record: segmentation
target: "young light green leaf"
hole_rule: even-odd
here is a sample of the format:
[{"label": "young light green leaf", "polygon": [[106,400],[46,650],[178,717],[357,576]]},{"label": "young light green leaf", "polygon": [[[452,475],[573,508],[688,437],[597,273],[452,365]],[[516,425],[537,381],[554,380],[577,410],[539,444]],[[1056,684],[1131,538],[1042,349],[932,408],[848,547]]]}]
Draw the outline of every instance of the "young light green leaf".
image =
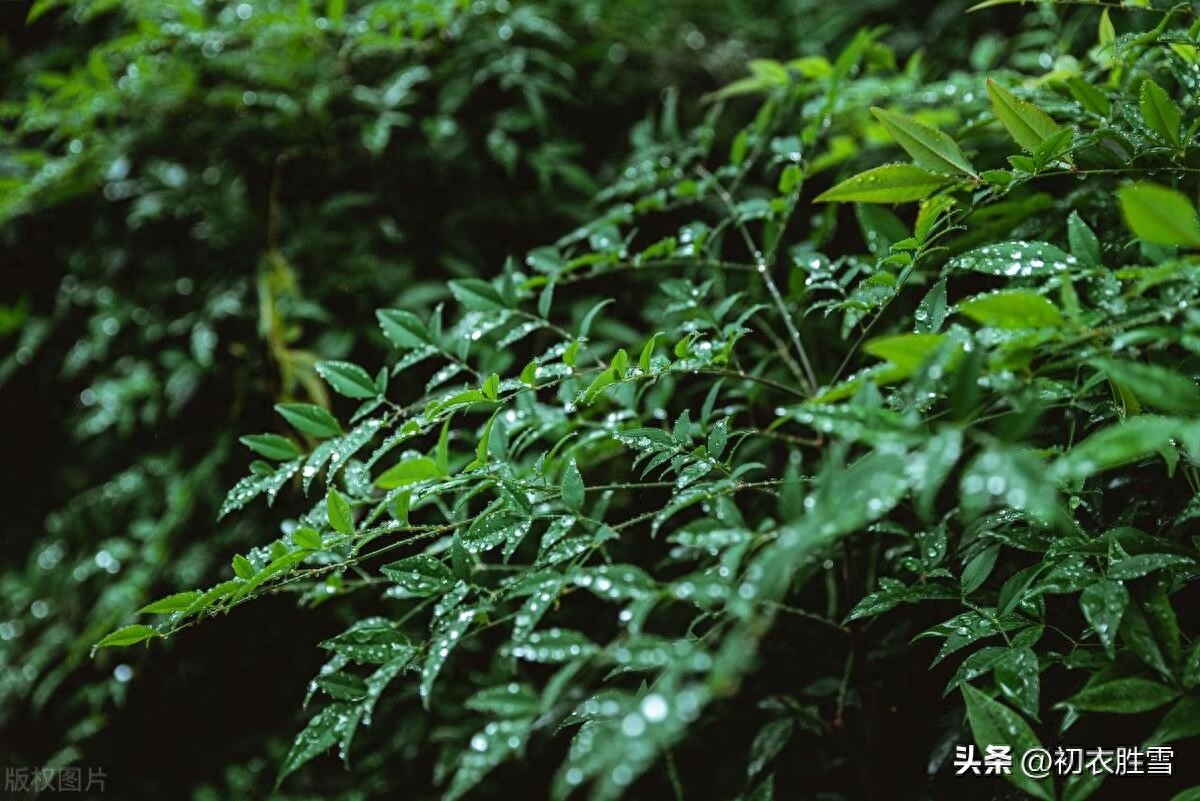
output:
[{"label": "young light green leaf", "polygon": [[250,580],[255,575],[256,571],[252,563],[244,555],[238,554],[233,557],[231,564],[236,577],[246,580]]},{"label": "young light green leaf", "polygon": [[1190,200],[1179,191],[1150,182],[1141,182],[1122,187],[1117,192],[1126,223],[1136,236],[1147,242],[1158,244],[1200,248],[1200,226],[1195,209]]},{"label": "young light green leaf", "polygon": [[349,503],[336,488],[330,487],[327,494],[326,503],[327,518],[330,525],[336,532],[349,535],[354,534],[354,525],[351,507]]},{"label": "young light green leaf", "polygon": [[1181,143],[1180,134],[1181,112],[1179,108],[1162,88],[1150,78],[1146,78],[1142,83],[1140,95],[1140,113],[1145,124],[1174,146],[1179,147]]},{"label": "young light green leaf", "polygon": [[1113,44],[1116,39],[1116,35],[1115,28],[1111,20],[1109,8],[1105,7],[1102,11],[1098,25],[1097,38],[1098,44],[1102,47],[1106,47]]},{"label": "young light green leaf", "polygon": [[953,178],[933,173],[921,167],[907,164],[888,164],[868,170],[845,180],[816,197],[815,202],[903,203],[924,199],[942,187],[953,182]]},{"label": "young light green leaf", "polygon": [[900,114],[873,106],[870,111],[884,126],[901,147],[911,156],[917,164],[935,172],[961,173],[973,178],[978,178],[975,169],[954,140],[942,131]]},{"label": "young light green leaf", "polygon": [[538,363],[535,358],[527,363],[520,373],[519,378],[524,384],[530,387],[536,387],[537,381],[537,375]]},{"label": "young light green leaf", "polygon": [[484,380],[481,386],[481,391],[484,397],[489,400],[494,401],[498,399],[499,388],[500,384],[500,378],[498,374],[493,373]]},{"label": "young light green leaf", "polygon": [[157,630],[148,626],[136,624],[123,627],[105,636],[93,646],[93,650],[105,647],[124,647],[162,636]]},{"label": "young light green leaf", "polygon": [[902,375],[908,376],[948,341],[946,334],[924,333],[904,333],[875,338],[867,342],[862,348],[865,352],[878,358],[885,360],[896,367]]},{"label": "young light green leaf", "polygon": [[146,605],[139,610],[139,614],[167,614],[187,610],[201,594],[196,591],[188,591],[170,595]]},{"label": "young light green leaf", "polygon": [[645,344],[639,356],[639,368],[645,373],[651,373],[651,363],[654,351],[657,341],[660,337],[662,333],[655,333]]},{"label": "young light green leaf", "polygon": [[314,528],[307,526],[302,526],[295,529],[291,534],[292,542],[299,548],[310,550],[320,550],[323,546],[323,540],[320,533]]},{"label": "young light green leaf", "polygon": [[958,303],[958,310],[981,324],[998,328],[1013,329],[1030,329],[1056,327],[1062,326],[1065,322],[1057,308],[1047,298],[1028,290],[1007,290],[973,297]]},{"label": "young light green leaf", "polygon": [[382,489],[388,490],[440,476],[443,472],[438,465],[432,458],[423,456],[401,462],[383,473],[375,481],[375,485]]},{"label": "young light green leaf", "polygon": [[1032,154],[1048,139],[1058,133],[1061,128],[1043,111],[1033,104],[1016,96],[996,83],[992,79],[988,79],[986,85],[995,115],[1012,137],[1023,149]]}]

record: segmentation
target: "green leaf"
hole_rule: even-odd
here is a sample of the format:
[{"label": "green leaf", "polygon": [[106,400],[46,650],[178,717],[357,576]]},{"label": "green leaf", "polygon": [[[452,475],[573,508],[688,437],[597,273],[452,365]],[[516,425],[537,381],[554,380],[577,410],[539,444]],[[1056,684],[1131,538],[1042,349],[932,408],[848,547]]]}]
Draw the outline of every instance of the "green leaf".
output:
[{"label": "green leaf", "polygon": [[728,440],[728,433],[729,421],[726,417],[713,425],[709,433],[706,443],[706,447],[707,453],[710,458],[719,460],[723,454]]},{"label": "green leaf", "polygon": [[1068,218],[1068,238],[1072,254],[1082,263],[1091,266],[1099,266],[1101,262],[1101,252],[1099,240],[1094,232],[1082,219],[1077,211],[1072,211]]},{"label": "green leaf", "polygon": [[1019,289],[1002,291],[972,297],[959,303],[957,307],[959,311],[981,324],[998,328],[1013,329],[1031,329],[1063,326],[1065,321],[1056,307],[1046,298],[1032,291]]},{"label": "green leaf", "polygon": [[1129,591],[1118,581],[1106,579],[1094,583],[1085,588],[1080,595],[1080,606],[1085,618],[1092,627],[1100,641],[1111,658],[1115,656],[1115,643],[1121,620],[1129,601]]},{"label": "green leaf", "polygon": [[1194,560],[1182,555],[1163,553],[1151,553],[1131,556],[1114,561],[1108,571],[1108,577],[1117,580],[1127,580],[1142,577],[1162,568],[1190,565],[1194,564]]},{"label": "green leaf", "polygon": [[1191,201],[1179,191],[1149,182],[1141,182],[1124,186],[1117,191],[1126,223],[1136,236],[1147,242],[1158,244],[1200,248],[1200,224]]},{"label": "green leaf", "polygon": [[561,486],[561,493],[563,502],[566,507],[574,511],[579,511],[582,507],[584,501],[585,489],[583,480],[575,461],[571,460],[564,471]]},{"label": "green leaf", "polygon": [[972,558],[964,567],[960,580],[960,585],[963,596],[967,596],[982,586],[993,571],[1001,546],[997,544],[985,549]]},{"label": "green leaf", "polygon": [[1035,105],[1016,96],[988,78],[986,86],[995,115],[1016,142],[1029,153],[1035,153],[1046,140],[1058,133],[1062,129],[1049,116]]},{"label": "green leaf", "polygon": [[394,660],[411,658],[416,649],[395,630],[391,621],[381,617],[372,617],[359,620],[339,635],[320,644],[322,648],[332,651],[337,655],[361,664],[384,664]]},{"label": "green leaf", "polygon": [[296,737],[288,754],[281,765],[276,781],[277,786],[289,775],[322,753],[333,747],[341,737],[350,721],[351,704],[343,702],[337,702],[321,710]]},{"label": "green leaf", "polygon": [[309,550],[320,550],[323,546],[323,540],[320,533],[316,529],[306,526],[302,526],[295,529],[291,535],[292,541],[297,547]]},{"label": "green leaf", "polygon": [[442,476],[442,471],[434,460],[429,457],[422,456],[404,461],[394,466],[379,476],[375,481],[375,485],[382,489],[388,490],[425,480]]},{"label": "green leaf", "polygon": [[935,333],[940,330],[948,314],[946,279],[939,279],[919,303],[914,315],[915,323],[914,328],[917,333]]},{"label": "green leaf", "polygon": [[1035,652],[1030,647],[1015,647],[1010,649],[995,666],[994,673],[997,685],[1002,694],[1026,714],[1036,719],[1039,707],[1040,683],[1040,662]]},{"label": "green leaf", "polygon": [[276,434],[260,434],[239,437],[239,441],[248,448],[267,458],[282,461],[298,457],[302,452],[298,445],[290,439]]},{"label": "green leaf", "polygon": [[456,801],[465,795],[497,766],[521,753],[533,722],[533,717],[517,720],[510,719],[490,722],[472,736],[469,743],[470,748],[462,753],[456,772],[444,797],[444,801]]},{"label": "green leaf", "polygon": [[888,164],[868,170],[845,180],[816,197],[815,202],[901,203],[922,200],[955,179],[932,173],[920,167],[906,164]]},{"label": "green leaf", "polygon": [[245,556],[238,554],[233,557],[232,562],[232,569],[237,577],[246,580],[250,580],[255,575],[256,571],[253,565]]},{"label": "green leaf", "polygon": [[1132,677],[1112,680],[1087,687],[1072,697],[1055,706],[1060,708],[1073,707],[1084,711],[1121,713],[1136,713],[1148,711],[1159,707],[1178,697],[1178,691],[1157,682],[1140,678]]},{"label": "green leaf", "polygon": [[1166,412],[1186,414],[1200,412],[1200,388],[1189,378],[1171,370],[1154,365],[1103,359],[1089,361],[1111,380],[1134,393],[1140,401],[1146,405]]},{"label": "green leaf", "polygon": [[315,367],[318,374],[338,393],[350,398],[363,399],[375,398],[379,393],[371,376],[361,367],[353,363],[342,361],[323,361],[317,363]]},{"label": "green leaf", "polygon": [[1084,801],[1093,796],[1110,774],[1102,771],[1097,774],[1085,771],[1081,773],[1069,775],[1063,785],[1061,796],[1061,801]]},{"label": "green leaf", "polygon": [[517,658],[540,663],[564,663],[587,657],[599,652],[598,646],[580,632],[558,628],[552,628],[546,630],[532,632],[524,641],[513,648],[513,655]]},{"label": "green leaf", "polygon": [[522,370],[519,376],[520,381],[530,387],[536,387],[537,377],[538,361],[535,359],[528,362]]},{"label": "green leaf", "polygon": [[1008,241],[986,245],[967,252],[951,260],[947,266],[948,271],[967,270],[985,274],[1012,278],[1025,277],[1044,277],[1065,271],[1076,260],[1058,248],[1045,242]]},{"label": "green leaf", "polygon": [[455,579],[449,568],[439,559],[427,554],[420,554],[383,566],[380,570],[397,585],[398,591],[389,592],[389,596],[405,598],[427,597],[441,593],[455,585]]},{"label": "green leaf", "polygon": [[1180,133],[1181,111],[1165,91],[1151,79],[1147,78],[1142,82],[1140,96],[1140,110],[1142,118],[1146,125],[1176,147],[1181,145]]},{"label": "green leaf", "polygon": [[485,713],[502,718],[521,718],[537,714],[541,709],[541,700],[537,692],[527,685],[513,683],[509,683],[483,689],[476,693],[465,701],[464,706],[468,709]]},{"label": "green leaf", "polygon": [[329,411],[322,407],[311,404],[297,403],[288,403],[284,404],[276,404],[274,408],[289,423],[298,430],[316,438],[327,438],[336,436],[342,433],[338,422]]},{"label": "green leaf", "polygon": [[1097,42],[1102,48],[1106,48],[1112,45],[1116,39],[1116,32],[1110,16],[1109,8],[1105,7],[1102,11],[1098,25]]},{"label": "green leaf", "polygon": [[968,684],[962,684],[961,691],[966,704],[968,720],[977,746],[982,750],[989,745],[1008,745],[1012,747],[1014,758],[1011,774],[1004,776],[1015,786],[1038,799],[1054,801],[1053,781],[1032,778],[1021,769],[1020,758],[1025,752],[1042,747],[1036,735],[1021,715]]},{"label": "green leaf", "polygon": [[[489,419],[485,426],[476,446],[476,455],[474,460],[466,469],[472,469],[476,467],[482,467],[487,465],[489,461],[489,451],[492,431],[496,420],[500,413],[500,409],[498,409]],[[445,469],[444,465],[441,466]]]},{"label": "green leaf", "polygon": [[907,373],[911,373],[926,359],[948,340],[947,335],[930,333],[907,333],[876,338],[869,341],[863,346],[863,350],[868,354],[887,361]]},{"label": "green leaf", "polygon": [[354,526],[351,508],[349,503],[335,487],[330,487],[327,494],[326,504],[327,518],[330,525],[334,530],[340,533],[350,535],[354,534]]},{"label": "green leaf", "polygon": [[500,378],[498,374],[493,373],[484,380],[481,386],[481,391],[484,397],[488,400],[494,401],[498,399],[500,383]]},{"label": "green leaf", "polygon": [[1066,80],[1067,87],[1071,94],[1085,110],[1103,117],[1107,117],[1111,109],[1111,101],[1103,91],[1080,77],[1071,77]]},{"label": "green leaf", "polygon": [[404,349],[416,349],[430,345],[432,341],[427,325],[416,315],[408,311],[396,309],[381,309],[376,312],[376,316],[385,335],[395,346]]},{"label": "green leaf", "polygon": [[911,156],[917,164],[935,172],[958,172],[974,178],[978,178],[976,171],[954,140],[944,132],[897,113],[872,106],[870,111],[884,126],[901,147]]},{"label": "green leaf", "polygon": [[162,636],[157,630],[148,626],[136,624],[123,627],[114,631],[103,638],[94,645],[93,649],[108,647],[124,647]]},{"label": "green leaf", "polygon": [[[1138,416],[1102,429],[1074,447],[1053,464],[1051,472],[1057,479],[1066,481],[1083,479],[1116,466],[1129,463],[1156,453],[1170,444],[1174,438],[1185,433],[1179,420],[1154,416]],[[1192,429],[1191,437],[1196,436],[1196,424],[1191,424],[1187,427]]]},{"label": "green leaf", "polygon": [[367,687],[365,682],[360,678],[351,674],[338,671],[321,675],[314,679],[315,684],[334,699],[346,701],[357,701],[367,696]]},{"label": "green leaf", "polygon": [[461,537],[461,541],[470,553],[481,553],[492,549],[506,542],[512,543],[521,540],[527,533],[531,524],[528,520],[517,517],[510,513],[502,511],[503,507],[494,507],[479,515]]},{"label": "green leaf", "polygon": [[1170,709],[1147,740],[1148,744],[1159,745],[1179,740],[1200,737],[1200,694],[1192,693],[1182,699]]},{"label": "green leaf", "polygon": [[488,282],[478,279],[462,279],[448,282],[448,286],[454,297],[468,309],[476,311],[496,311],[508,309],[508,305],[498,291]]},{"label": "green leaf", "polygon": [[167,614],[187,610],[201,594],[196,591],[188,591],[170,595],[146,605],[139,610],[139,614]]},{"label": "green leaf", "polygon": [[960,495],[962,509],[970,518],[992,505],[1022,511],[1046,523],[1054,523],[1061,515],[1056,488],[1048,479],[1046,466],[1038,454],[1030,449],[997,444],[983,450],[963,471],[960,480]]},{"label": "green leaf", "polygon": [[651,373],[651,363],[655,347],[658,340],[662,335],[661,333],[655,333],[645,344],[639,356],[639,367],[643,373]]},{"label": "green leaf", "polygon": [[422,667],[419,691],[424,707],[429,708],[433,685],[450,654],[463,640],[465,635],[475,621],[475,609],[461,608],[447,611],[447,615],[438,622],[428,643],[428,650]]}]

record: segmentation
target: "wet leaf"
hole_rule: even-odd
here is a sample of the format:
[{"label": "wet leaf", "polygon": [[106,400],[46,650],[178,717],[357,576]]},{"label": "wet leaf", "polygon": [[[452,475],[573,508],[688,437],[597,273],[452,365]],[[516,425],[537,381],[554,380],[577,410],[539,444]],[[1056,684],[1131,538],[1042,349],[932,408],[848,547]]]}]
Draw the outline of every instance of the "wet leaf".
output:
[{"label": "wet leaf", "polygon": [[815,198],[815,202],[903,203],[924,199],[955,179],[930,172],[920,167],[903,164],[890,164],[871,169],[843,181]]},{"label": "wet leaf", "polygon": [[1122,187],[1117,193],[1126,222],[1135,235],[1147,242],[1188,247],[1200,247],[1200,226],[1194,206],[1186,196],[1176,190],[1148,182],[1139,182]]},{"label": "wet leaf", "polygon": [[912,157],[916,163],[925,168],[937,172],[957,172],[977,178],[974,168],[953,139],[941,131],[895,112],[873,107],[870,111],[885,127],[891,135]]}]

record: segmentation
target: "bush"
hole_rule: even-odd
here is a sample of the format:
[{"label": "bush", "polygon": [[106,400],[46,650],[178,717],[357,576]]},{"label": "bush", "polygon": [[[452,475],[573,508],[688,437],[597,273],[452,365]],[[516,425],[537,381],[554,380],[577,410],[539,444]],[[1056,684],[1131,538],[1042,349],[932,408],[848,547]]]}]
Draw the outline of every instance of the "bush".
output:
[{"label": "bush", "polygon": [[[682,70],[681,54],[693,52],[677,7],[663,7],[660,33],[640,26],[644,4],[544,3],[330,3],[304,9],[264,2],[213,5],[87,2],[36,4],[29,32],[16,34],[0,85],[3,146],[0,150],[0,237],[10,280],[0,332],[7,340],[0,367],[12,441],[33,463],[10,478],[13,506],[0,593],[4,638],[21,647],[0,654],[0,736],[9,764],[61,764],[77,760],[129,689],[130,664],[93,666],[87,657],[91,644],[158,595],[215,580],[229,553],[259,541],[274,524],[267,513],[243,515],[233,526],[212,527],[225,489],[244,468],[236,440],[245,426],[267,425],[272,402],[329,402],[314,362],[370,352],[382,338],[368,323],[334,329],[334,320],[370,320],[374,306],[404,297],[411,303],[439,294],[447,275],[470,275],[537,240],[546,226],[565,227],[584,219],[586,201],[622,153],[624,131],[658,100],[658,84],[730,75],[738,49]],[[17,736],[32,726],[45,729],[45,739]],[[718,4],[706,24],[734,12]]]},{"label": "bush", "polygon": [[[515,260],[409,293],[396,286],[375,316],[380,335],[304,357],[305,394],[279,393],[278,420],[240,438],[254,459],[219,510],[232,521],[256,508],[240,536],[252,541],[215,585],[165,596],[96,643],[102,650],[169,638],[259,598],[287,594],[342,621],[305,700],[319,699],[277,770],[283,788],[322,781],[314,759],[336,749],[364,795],[509,797],[515,780],[542,796],[771,798],[970,797],[1098,798],[1140,778],[1033,779],[1016,766],[1010,775],[955,777],[955,744],[1033,746],[1176,744],[1200,735],[1200,654],[1187,601],[1195,599],[1200,446],[1196,250],[1200,243],[1193,145],[1198,25],[1188,9],[1128,11],[1047,5],[990,11],[1018,30],[936,53],[899,58],[884,29],[861,25],[838,52],[751,61],[749,74],[701,98],[669,102],[635,133],[629,158],[598,193],[599,214]],[[262,497],[284,499],[275,540],[263,535]],[[269,248],[267,286],[290,286]],[[287,260],[315,257],[299,238]],[[430,244],[451,240],[454,227],[430,231]],[[376,298],[355,297],[343,315]]]}]

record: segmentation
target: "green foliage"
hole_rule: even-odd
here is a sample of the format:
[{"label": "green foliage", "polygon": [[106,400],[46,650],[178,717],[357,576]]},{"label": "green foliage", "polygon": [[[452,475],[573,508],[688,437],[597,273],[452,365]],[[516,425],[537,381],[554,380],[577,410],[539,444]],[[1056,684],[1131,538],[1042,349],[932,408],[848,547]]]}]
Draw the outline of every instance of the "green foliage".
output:
[{"label": "green foliage", "polygon": [[[1010,744],[1017,750],[1070,743],[1103,715],[1138,715],[1134,738],[1149,744],[1197,736],[1200,647],[1181,603],[1195,590],[1200,510],[1200,275],[1193,87],[1200,41],[1182,12],[1101,13],[1089,4],[996,9],[1023,23],[1003,65],[982,46],[933,66],[898,58],[885,30],[862,28],[831,53],[749,62],[748,73],[707,98],[670,96],[634,136],[628,160],[597,193],[595,215],[515,258],[459,272],[432,290],[376,294],[347,312],[378,326],[358,346],[295,354],[287,330],[297,320],[334,329],[333,318],[293,298],[288,261],[337,250],[335,241],[268,257],[259,281],[259,306],[290,296],[294,318],[263,315],[259,325],[288,366],[270,432],[241,437],[257,458],[225,497],[220,514],[257,521],[230,567],[205,589],[172,594],[115,623],[97,647],[172,642],[241,605],[287,591],[307,609],[336,607],[343,631],[319,643],[329,656],[308,690],[319,701],[277,767],[281,788],[303,779],[328,750],[381,765],[421,766],[417,797],[505,796],[508,775],[536,782],[536,796],[770,798],[817,774],[857,797],[838,767],[864,752],[884,723],[873,699],[904,694],[904,678],[879,668],[928,659],[956,705],[924,746],[931,774],[947,772],[945,743]],[[405,97],[419,83],[450,92],[438,64],[349,94],[372,113],[341,118],[368,153],[415,120],[387,92]],[[1034,778],[1017,769],[1003,780],[1031,797],[1086,799],[1101,783]],[[420,52],[426,31],[408,18],[401,26]],[[751,732],[744,745],[721,736],[726,726]],[[272,514],[252,502],[264,495],[286,507]],[[451,6],[429,28],[453,30]]]}]

